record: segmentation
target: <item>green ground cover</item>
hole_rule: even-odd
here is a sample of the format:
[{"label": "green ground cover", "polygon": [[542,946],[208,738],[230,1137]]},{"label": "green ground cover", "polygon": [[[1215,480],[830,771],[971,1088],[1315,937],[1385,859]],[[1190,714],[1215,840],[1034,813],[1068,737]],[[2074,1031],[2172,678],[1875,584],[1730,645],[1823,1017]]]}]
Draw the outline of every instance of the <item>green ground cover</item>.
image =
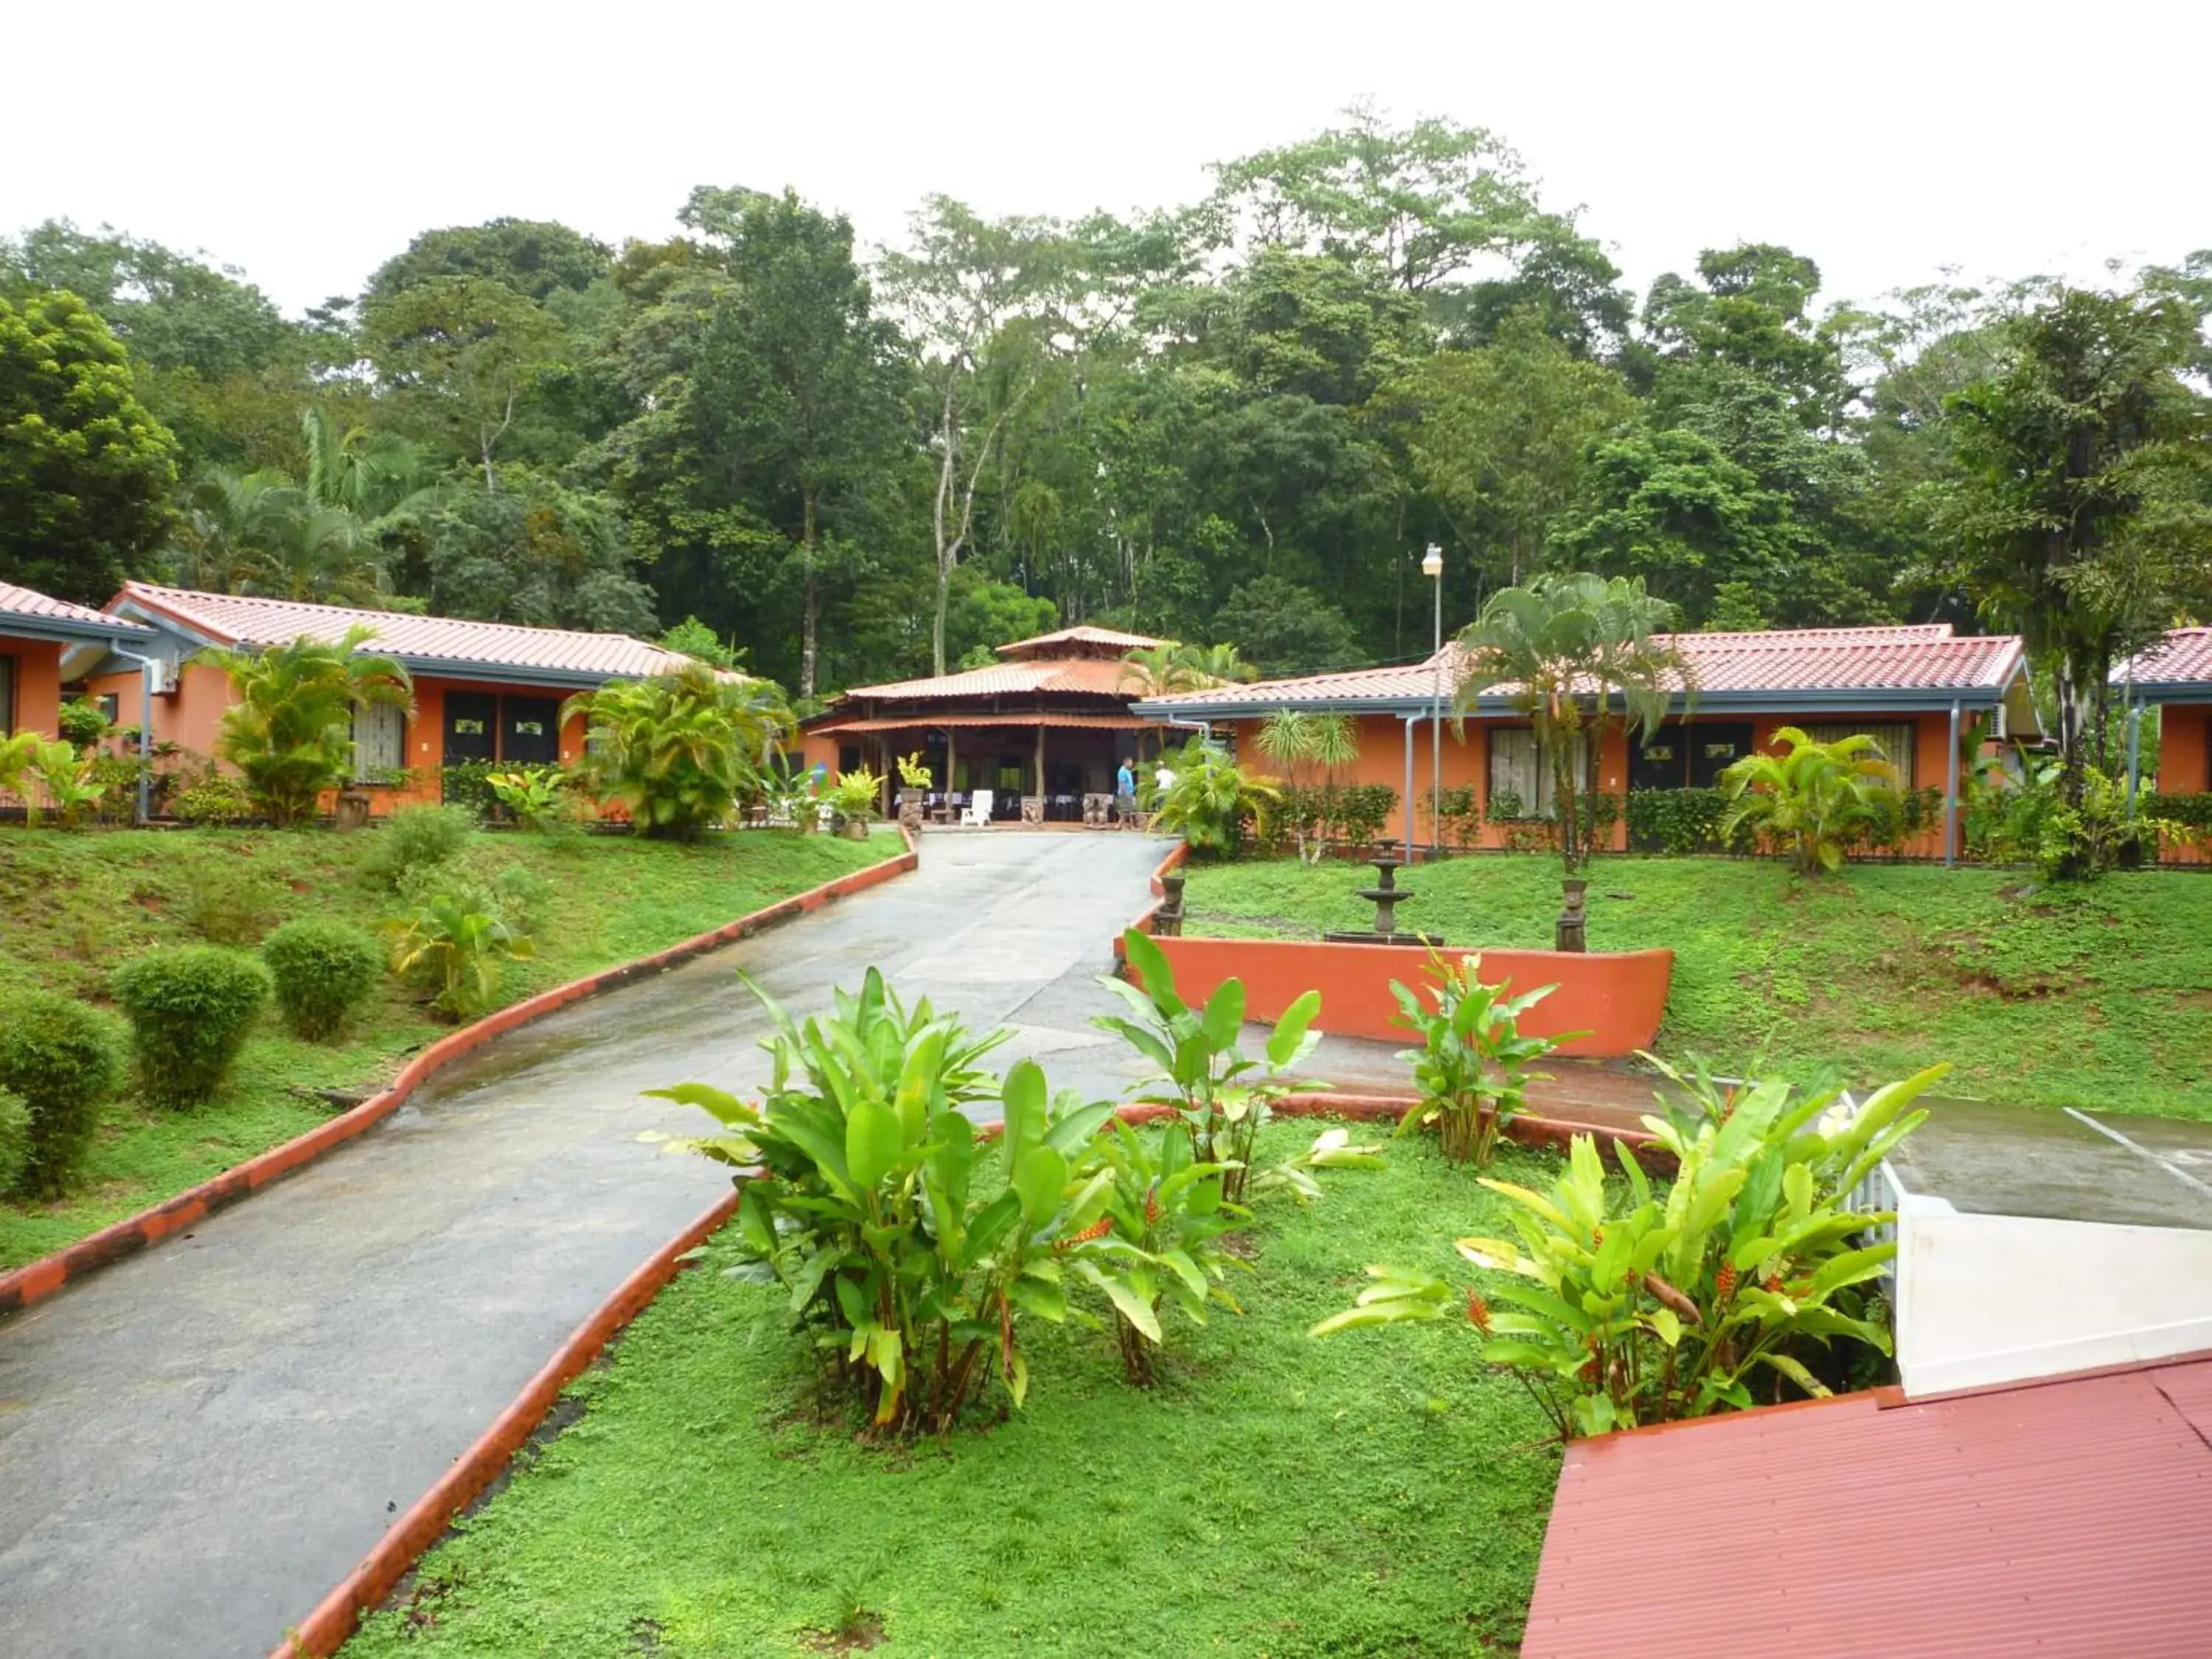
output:
[{"label": "green ground cover", "polygon": [[[103,1000],[109,970],[145,948],[200,940],[211,896],[249,914],[253,934],[297,915],[328,916],[371,927],[399,907],[362,873],[376,835],[196,830],[65,833],[0,829],[0,992],[30,984]],[[79,1189],[59,1202],[0,1201],[0,1267],[19,1265],[145,1207],[324,1121],[335,1108],[296,1089],[369,1090],[447,1029],[429,1018],[410,991],[389,982],[343,1043],[319,1046],[292,1039],[271,1013],[256,1028],[221,1099],[185,1112],[155,1109],[128,1097],[110,1105]],[[502,1004],[652,951],[898,851],[888,836],[861,844],[829,836],[750,831],[683,846],[627,837],[482,835],[471,856],[486,868],[520,863],[542,878],[548,888],[533,959],[506,963],[499,993]]]},{"label": "green ground cover", "polygon": [[[1729,1072],[1808,1078],[1834,1066],[1849,1083],[1892,1079],[1944,1059],[1956,1066],[1943,1091],[2053,1108],[2067,1105],[2212,1119],[2212,878],[2172,871],[2118,874],[2085,886],[2039,887],[2020,872],[1856,865],[1834,878],[1806,881],[1771,861],[1606,858],[1590,869],[1589,945],[1597,950],[1672,946],[1678,959],[1659,1050],[1670,1056],[1700,1055]],[[1370,927],[1373,907],[1352,895],[1371,872],[1343,861],[1308,867],[1289,860],[1193,867],[1187,889],[1188,933],[1217,936],[1316,938],[1322,929]],[[1558,905],[1559,867],[1553,857],[1468,857],[1401,873],[1413,900],[1399,912],[1400,926],[1439,929],[1452,945],[1548,947]]]},{"label": "green ground cover", "polygon": [[[1262,1199],[1250,1236],[1256,1273],[1231,1277],[1243,1311],[1177,1330],[1151,1394],[1125,1385],[1110,1334],[1026,1322],[1022,1340],[1032,1369],[1028,1406],[993,1425],[906,1448],[860,1442],[842,1414],[820,1419],[812,1370],[782,1290],[729,1275],[732,1245],[719,1240],[572,1393],[583,1414],[426,1560],[415,1583],[348,1648],[348,1656],[793,1656],[839,1650],[832,1632],[848,1619],[878,1635],[878,1656],[1476,1656],[1511,1652],[1518,1642],[1559,1462],[1543,1418],[1511,1377],[1483,1370],[1464,1331],[1432,1325],[1310,1340],[1310,1323],[1351,1304],[1368,1262],[1387,1260],[1464,1277],[1451,1238],[1504,1225],[1502,1206],[1425,1139],[1395,1143],[1385,1170],[1334,1172],[1312,1206]],[[1262,1163],[1301,1150],[1318,1125],[1285,1121],[1264,1133]],[[1510,1148],[1495,1172],[1507,1179],[1547,1184],[1555,1164]]]}]

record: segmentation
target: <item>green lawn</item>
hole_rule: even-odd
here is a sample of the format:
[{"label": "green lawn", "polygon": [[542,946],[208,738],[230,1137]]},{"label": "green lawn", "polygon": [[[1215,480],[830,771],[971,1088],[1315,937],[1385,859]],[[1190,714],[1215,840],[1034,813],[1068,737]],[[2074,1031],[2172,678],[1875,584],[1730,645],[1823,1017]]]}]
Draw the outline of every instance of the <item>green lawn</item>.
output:
[{"label": "green lawn", "polygon": [[[0,991],[31,983],[100,1000],[111,968],[149,946],[198,940],[195,898],[225,890],[256,896],[268,925],[306,913],[374,925],[398,904],[365,879],[359,866],[375,834],[203,830],[62,833],[0,828]],[[189,1112],[156,1110],[126,1099],[111,1106],[79,1192],[56,1204],[0,1200],[0,1267],[19,1265],[156,1202],[323,1121],[334,1108],[294,1088],[370,1089],[444,1030],[393,983],[343,1044],[324,1047],[292,1040],[270,1017],[249,1041],[224,1098]],[[682,847],[624,837],[481,835],[469,857],[484,867],[525,863],[550,889],[534,959],[507,965],[500,994],[507,1001],[667,945],[898,851],[886,836],[865,843],[761,830]]]},{"label": "green lawn", "polygon": [[[1856,865],[1833,878],[1802,881],[1773,861],[1606,858],[1590,869],[1589,941],[1593,950],[1670,946],[1678,953],[1661,1051],[1699,1055],[1731,1073],[1766,1066],[1802,1079],[1832,1065],[1858,1083],[1899,1076],[1942,1059],[1957,1066],[1944,1091],[2054,1108],[2069,1105],[2212,1119],[2212,878],[2177,872],[2119,874],[2087,886],[2039,888],[2020,872]],[[1193,868],[1187,888],[1190,933],[1313,939],[1322,929],[1370,927],[1373,907],[1352,895],[1373,872],[1345,862],[1308,867],[1285,860]],[[1452,945],[1548,946],[1558,905],[1558,861],[1541,856],[1478,856],[1401,872],[1413,901],[1399,911],[1400,926],[1439,929]]]},{"label": "green lawn", "polygon": [[[1502,1206],[1423,1140],[1395,1143],[1383,1171],[1338,1171],[1310,1208],[1263,1200],[1253,1237],[1256,1273],[1233,1279],[1244,1312],[1176,1331],[1155,1392],[1127,1388],[1108,1334],[1025,1324],[1032,1373],[1028,1407],[1000,1424],[912,1448],[881,1449],[815,1415],[812,1372],[781,1290],[729,1276],[726,1243],[665,1292],[575,1393],[584,1413],[424,1563],[417,1583],[349,1646],[349,1656],[543,1655],[568,1659],[798,1656],[836,1650],[825,1633],[857,1608],[881,1620],[881,1659],[1050,1656],[1467,1656],[1510,1652],[1518,1641],[1559,1462],[1543,1419],[1511,1378],[1482,1370],[1462,1329],[1426,1326],[1311,1340],[1310,1322],[1351,1303],[1368,1262],[1387,1260],[1464,1276],[1451,1237],[1503,1228]],[[1510,1148],[1498,1174],[1541,1185],[1550,1161]],[[1267,1130],[1262,1146],[1291,1152],[1319,1126],[1288,1121]]]}]

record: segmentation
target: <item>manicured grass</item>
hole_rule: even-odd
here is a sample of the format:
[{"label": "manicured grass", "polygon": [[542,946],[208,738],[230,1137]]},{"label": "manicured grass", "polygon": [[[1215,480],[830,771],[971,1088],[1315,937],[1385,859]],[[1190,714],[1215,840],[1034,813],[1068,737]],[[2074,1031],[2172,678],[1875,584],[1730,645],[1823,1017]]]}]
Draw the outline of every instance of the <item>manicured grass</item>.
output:
[{"label": "manicured grass", "polygon": [[[1802,1079],[1835,1066],[1848,1083],[1887,1079],[1945,1059],[1956,1066],[1943,1091],[2038,1106],[2071,1106],[2212,1119],[2212,878],[2166,871],[2116,875],[2090,885],[2039,887],[2021,872],[1856,865],[1833,878],[1805,881],[1769,861],[1609,858],[1590,869],[1589,944],[1595,950],[1672,946],[1678,958],[1660,1049],[1669,1055],[1698,1054],[1727,1073],[1766,1068]],[[1345,862],[1309,867],[1285,860],[1193,868],[1186,892],[1189,933],[1222,936],[1316,938],[1322,929],[1370,927],[1373,907],[1352,895],[1372,872]],[[1398,912],[1401,927],[1438,928],[1453,945],[1548,947],[1559,899],[1557,860],[1537,856],[1476,856],[1401,872],[1413,901]]]},{"label": "manicured grass", "polygon": [[[1510,1653],[1518,1641],[1559,1462],[1542,1418],[1515,1382],[1480,1368],[1466,1332],[1437,1325],[1310,1340],[1310,1322],[1351,1303],[1368,1262],[1390,1261],[1466,1276],[1450,1239],[1502,1226],[1501,1205],[1425,1142],[1398,1141],[1383,1171],[1338,1171],[1310,1208],[1263,1200],[1252,1235],[1255,1274],[1233,1276],[1243,1311],[1173,1331],[1161,1386],[1148,1395],[1125,1386],[1109,1334],[1025,1323],[1032,1377],[1027,1407],[1000,1424],[911,1448],[872,1446],[816,1414],[813,1371],[781,1289],[729,1276],[726,1243],[665,1293],[575,1393],[585,1410],[504,1492],[427,1559],[411,1595],[371,1621],[348,1656],[797,1656],[835,1650],[825,1633],[857,1607],[881,1620],[881,1659],[1049,1656],[1454,1656]],[[1286,1121],[1267,1130],[1262,1146],[1293,1152],[1321,1126]],[[1497,1173],[1541,1184],[1547,1161],[1514,1149]]]},{"label": "manicured grass", "polygon": [[[243,880],[264,896],[271,923],[301,914],[334,917],[371,927],[400,907],[361,872],[376,832],[131,831],[70,833],[0,830],[0,990],[37,984],[100,1001],[110,969],[146,948],[198,939],[190,921],[194,891]],[[323,1047],[291,1039],[271,1015],[256,1030],[222,1098],[190,1112],[153,1109],[128,1098],[111,1105],[80,1189],[58,1203],[0,1201],[0,1267],[21,1264],[146,1207],[321,1122],[336,1109],[295,1088],[367,1091],[393,1073],[406,1055],[444,1033],[406,990],[389,983],[343,1042]],[[879,836],[868,843],[763,831],[714,838],[689,848],[620,837],[481,835],[466,858],[484,871],[517,863],[535,871],[549,888],[534,959],[506,965],[499,994],[507,1002],[658,949],[897,852],[896,842]]]}]

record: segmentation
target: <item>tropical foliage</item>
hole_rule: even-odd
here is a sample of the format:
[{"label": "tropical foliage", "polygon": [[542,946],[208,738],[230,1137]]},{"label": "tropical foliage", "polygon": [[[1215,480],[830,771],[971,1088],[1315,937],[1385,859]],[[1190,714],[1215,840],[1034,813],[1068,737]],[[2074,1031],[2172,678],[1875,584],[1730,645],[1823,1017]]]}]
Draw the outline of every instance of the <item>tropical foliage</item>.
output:
[{"label": "tropical foliage", "polygon": [[1464,714],[1484,693],[1499,691],[1528,719],[1550,763],[1563,863],[1571,876],[1588,854],[1577,817],[1577,802],[1587,781],[1587,760],[1604,732],[1617,725],[1632,728],[1647,742],[1668,711],[1671,696],[1691,687],[1686,663],[1662,631],[1669,627],[1674,607],[1646,593],[1641,578],[1571,574],[1537,575],[1525,586],[1504,588],[1492,595],[1476,621],[1460,635],[1455,712]]},{"label": "tropical foliage", "polygon": [[1266,836],[1272,810],[1281,797],[1272,781],[1251,775],[1218,749],[1194,741],[1169,762],[1175,778],[1158,800],[1156,826],[1161,831],[1182,835],[1195,854],[1203,857],[1232,857],[1240,850],[1248,823],[1258,836]]},{"label": "tropical foliage", "polygon": [[562,724],[580,714],[589,721],[586,753],[578,770],[590,788],[623,805],[640,830],[653,836],[687,841],[730,816],[738,796],[757,788],[777,742],[792,729],[793,719],[779,688],[769,683],[719,672],[695,661],[671,676],[617,683],[569,698],[560,714]]},{"label": "tropical foliage", "polygon": [[489,773],[485,780],[487,788],[516,824],[526,831],[542,833],[557,825],[568,802],[566,793],[568,775],[556,766],[535,766]]},{"label": "tropical foliage", "polygon": [[1778,729],[1773,742],[1786,746],[1785,753],[1756,752],[1733,763],[1721,773],[1721,783],[1732,805],[1717,828],[1723,841],[1747,829],[1754,831],[1778,850],[1787,850],[1804,874],[1832,872],[1843,867],[1850,844],[1881,819],[1885,796],[1893,795],[1897,774],[1873,738],[1858,733],[1830,742],[1817,741],[1795,726]]},{"label": "tropical foliage", "polygon": [[1026,1395],[1029,1370],[1018,1339],[1026,1320],[1067,1318],[1066,1253],[1101,1213],[1112,1176],[1072,1177],[1111,1106],[1048,1099],[1045,1079],[1033,1061],[1016,1064],[999,1089],[1006,1129],[986,1142],[961,1109],[989,1097],[994,1081],[976,1062],[1007,1033],[977,1037],[924,1000],[908,1008],[872,968],[857,994],[838,990],[832,1012],[797,1023],[753,987],[773,1018],[771,1081],[757,1103],[695,1083],[656,1092],[709,1111],[728,1133],[675,1145],[760,1175],[740,1178],[737,1230],[747,1253],[774,1272],[833,1372],[852,1388],[877,1432],[900,1437],[950,1431],[995,1375],[1018,1407]]},{"label": "tropical foliage", "polygon": [[1390,988],[1401,1011],[1392,1022],[1419,1036],[1421,1046],[1401,1051],[1397,1057],[1412,1066],[1419,1101],[1400,1121],[1400,1134],[1434,1125],[1448,1161],[1487,1165],[1498,1136],[1519,1112],[1528,1081],[1547,1076],[1527,1068],[1571,1038],[1522,1035],[1518,1018],[1558,988],[1549,984],[1510,999],[1503,995],[1504,984],[1486,984],[1478,978],[1479,957],[1445,958],[1432,949],[1429,957],[1427,1000],[1395,980]]},{"label": "tropical foliage", "polygon": [[283,828],[313,816],[320,795],[349,778],[353,757],[352,726],[356,708],[374,703],[411,709],[411,680],[397,659],[361,651],[374,629],[356,624],[335,644],[304,637],[264,651],[222,651],[207,653],[207,659],[225,671],[232,685],[232,702],[223,714],[217,742],[218,754],[241,774],[251,798],[272,824]]},{"label": "tropical foliage", "polygon": [[533,957],[535,943],[518,921],[508,916],[494,897],[459,884],[422,892],[405,915],[386,925],[392,941],[391,969],[429,993],[432,1010],[454,1023],[476,1016],[494,1001],[502,960]]},{"label": "tropical foliage", "polygon": [[201,1103],[215,1095],[272,993],[271,975],[259,959],[247,953],[212,945],[189,945],[151,951],[120,966],[111,977],[111,993],[131,1024],[137,1074],[144,1097],[159,1106],[182,1107]]},{"label": "tropical foliage", "polygon": [[1945,1071],[1939,1066],[1852,1102],[1832,1090],[1801,1094],[1780,1081],[1722,1088],[1705,1078],[1668,1074],[1680,1098],[1660,1096],[1664,1115],[1644,1119],[1656,1143],[1679,1164],[1672,1182],[1656,1188],[1625,1145],[1617,1150],[1621,1179],[1611,1182],[1591,1137],[1575,1137],[1567,1167],[1547,1194],[1486,1177],[1484,1184],[1514,1203],[1514,1238],[1462,1237],[1455,1250],[1490,1277],[1469,1290],[1421,1272],[1376,1266],[1354,1307],[1318,1323],[1316,1335],[1407,1321],[1455,1321],[1479,1338],[1485,1363],[1510,1367],[1527,1382],[1564,1439],[1747,1407],[1790,1389],[1817,1397],[1859,1362],[1856,1350],[1887,1355],[1892,1344],[1878,1288],[1896,1248],[1878,1233],[1894,1216],[1853,1208],[1862,1181],[1926,1115],[1910,1103]]}]

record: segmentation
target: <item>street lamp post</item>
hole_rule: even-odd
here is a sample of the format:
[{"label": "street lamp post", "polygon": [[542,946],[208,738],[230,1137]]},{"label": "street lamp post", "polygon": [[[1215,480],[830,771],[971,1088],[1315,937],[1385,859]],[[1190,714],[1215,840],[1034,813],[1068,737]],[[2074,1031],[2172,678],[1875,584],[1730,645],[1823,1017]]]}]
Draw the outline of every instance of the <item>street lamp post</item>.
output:
[{"label": "street lamp post", "polygon": [[1431,859],[1441,855],[1441,698],[1443,672],[1441,658],[1441,608],[1443,557],[1440,545],[1431,543],[1426,546],[1422,563],[1423,574],[1431,580],[1433,586],[1432,675],[1432,698],[1431,718],[1432,748],[1432,787],[1431,808]]}]

